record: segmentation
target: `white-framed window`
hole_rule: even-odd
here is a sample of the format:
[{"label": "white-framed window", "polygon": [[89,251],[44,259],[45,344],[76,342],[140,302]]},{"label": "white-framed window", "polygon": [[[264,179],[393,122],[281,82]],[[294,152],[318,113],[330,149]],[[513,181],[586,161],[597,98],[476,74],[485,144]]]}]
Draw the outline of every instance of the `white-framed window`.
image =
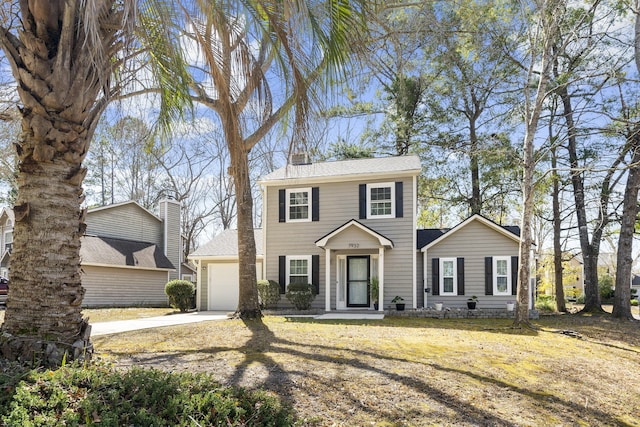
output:
[{"label": "white-framed window", "polygon": [[191,274],[183,274],[182,276],[182,280],[188,280],[186,281],[196,282],[193,279],[193,275]]},{"label": "white-framed window", "polygon": [[508,256],[493,256],[493,295],[512,295],[511,280],[511,258]]},{"label": "white-framed window", "polygon": [[287,256],[286,261],[286,268],[287,286],[290,284],[312,284],[312,257],[310,256]]},{"label": "white-framed window", "polygon": [[311,188],[299,188],[295,189],[286,189],[286,222],[293,222],[300,221],[298,222],[311,221],[311,216],[312,194]]},{"label": "white-framed window", "polygon": [[395,218],[395,183],[372,183],[367,185],[367,218]]},{"label": "white-framed window", "polygon": [[457,279],[456,258],[441,258],[439,267],[440,271],[440,295],[457,295]]}]

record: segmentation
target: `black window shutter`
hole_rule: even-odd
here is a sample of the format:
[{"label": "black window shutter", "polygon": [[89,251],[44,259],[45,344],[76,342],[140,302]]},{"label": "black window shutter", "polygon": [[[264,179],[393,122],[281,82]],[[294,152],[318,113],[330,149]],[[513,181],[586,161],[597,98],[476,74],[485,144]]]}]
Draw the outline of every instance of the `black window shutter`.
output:
[{"label": "black window shutter", "polygon": [[464,264],[464,258],[460,257],[458,258],[457,259],[457,294],[460,295],[465,295],[465,287]]},{"label": "black window shutter", "polygon": [[432,261],[432,295],[439,295],[439,258],[433,258]]},{"label": "black window shutter", "polygon": [[485,295],[493,295],[493,275],[492,268],[493,264],[492,257],[485,257]]},{"label": "black window shutter", "polygon": [[397,218],[402,218],[403,216],[403,182],[400,181],[395,183],[395,211],[396,209],[395,216]]},{"label": "black window shutter", "polygon": [[518,266],[519,261],[519,257],[517,256],[512,256],[511,259],[511,272],[512,278],[511,282],[512,286],[512,295],[517,295],[518,272],[519,264]]},{"label": "black window shutter", "polygon": [[312,283],[315,295],[319,295],[320,279],[320,255],[312,255]]},{"label": "black window shutter", "polygon": [[367,206],[366,198],[367,200],[366,193],[367,189],[366,184],[360,184],[359,187],[359,218],[362,219],[366,219],[367,217]]},{"label": "black window shutter", "polygon": [[280,293],[283,294],[286,292],[286,256],[279,256],[279,277]]},{"label": "black window shutter", "polygon": [[279,192],[279,222],[286,222],[286,190],[284,189],[280,189]]},{"label": "black window shutter", "polygon": [[312,221],[319,221],[319,187],[313,187],[312,190]]}]

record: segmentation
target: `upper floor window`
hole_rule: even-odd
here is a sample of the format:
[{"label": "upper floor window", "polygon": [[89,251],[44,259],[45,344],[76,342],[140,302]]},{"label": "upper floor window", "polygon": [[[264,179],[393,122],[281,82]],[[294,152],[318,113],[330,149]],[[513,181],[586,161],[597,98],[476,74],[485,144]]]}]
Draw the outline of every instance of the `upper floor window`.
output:
[{"label": "upper floor window", "polygon": [[457,289],[456,285],[457,281],[456,260],[455,258],[440,258],[440,295],[457,295]]},{"label": "upper floor window", "polygon": [[367,218],[391,218],[395,217],[395,183],[376,183],[374,184],[367,184]]},{"label": "upper floor window", "polygon": [[286,191],[287,205],[287,221],[310,221],[311,193],[311,188],[303,188],[301,189],[289,189]]},{"label": "upper floor window", "polygon": [[504,257],[506,256],[498,257],[493,257],[493,295],[512,295],[511,282],[511,257]]},{"label": "upper floor window", "polygon": [[279,189],[279,222],[296,222],[319,221],[319,187],[314,187],[310,188],[301,188]]},{"label": "upper floor window", "polygon": [[359,185],[359,219],[365,219],[392,218],[403,218],[403,181],[397,182],[373,183]]}]

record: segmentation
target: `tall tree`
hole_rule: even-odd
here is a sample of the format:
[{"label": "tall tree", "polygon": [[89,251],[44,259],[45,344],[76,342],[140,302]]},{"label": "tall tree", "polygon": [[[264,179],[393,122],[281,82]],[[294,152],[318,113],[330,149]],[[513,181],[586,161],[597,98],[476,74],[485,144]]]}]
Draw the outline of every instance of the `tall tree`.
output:
[{"label": "tall tree", "polygon": [[84,290],[81,286],[79,249],[84,223],[82,183],[86,172],[82,165],[99,118],[108,103],[121,89],[118,78],[125,75],[126,59],[132,58],[134,50],[133,35],[144,36],[156,52],[144,58],[149,66],[164,75],[162,110],[170,111],[186,83],[180,76],[166,73],[174,68],[172,61],[180,63],[180,56],[170,43],[174,39],[162,22],[168,10],[154,7],[155,3],[144,2],[142,8],[134,1],[105,0],[21,0],[2,2],[3,13],[18,18],[6,21],[15,24],[16,28],[0,27],[0,44],[11,66],[21,104],[22,135],[16,145],[18,168],[13,251],[11,260],[12,280],[2,332],[1,354],[10,359],[32,360],[45,365],[55,365],[91,353],[90,331],[87,320],[82,318],[81,307]]},{"label": "tall tree", "polygon": [[277,2],[245,0],[241,2],[223,1],[211,1],[179,2],[188,21],[188,35],[190,42],[199,49],[198,66],[193,68],[193,101],[211,109],[219,118],[229,154],[230,164],[229,171],[233,178],[237,210],[239,272],[239,303],[236,314],[243,318],[255,318],[261,316],[258,299],[256,276],[256,251],[253,226],[253,202],[249,161],[249,153],[265,135],[293,109],[295,113],[291,148],[303,150],[306,144],[306,121],[311,99],[310,87],[327,69],[330,76],[336,76],[348,56],[349,48],[348,32],[357,32],[363,23],[361,19],[365,4],[332,0],[304,3],[289,1]]},{"label": "tall tree", "polygon": [[[529,30],[530,36],[530,53],[524,90],[524,104],[525,134],[523,144],[522,179],[522,207],[517,296],[517,307],[514,320],[514,325],[529,324],[529,316],[531,263],[532,233],[532,218],[533,214],[535,185],[534,176],[536,165],[536,159],[534,155],[534,141],[544,102],[548,95],[548,85],[551,75],[551,68],[553,61],[553,42],[557,36],[559,27],[559,21],[564,13],[564,2],[560,0],[537,0],[532,3],[533,9],[525,12],[532,12],[534,19]],[[531,93],[531,88],[535,88],[535,94]]]},{"label": "tall tree", "polygon": [[[631,273],[633,261],[633,236],[636,230],[639,209],[638,200],[638,194],[640,186],[640,120],[638,116],[638,110],[639,104],[636,98],[631,105],[625,105],[623,92],[621,89],[620,96],[622,103],[624,133],[630,153],[630,157],[627,180],[625,186],[623,201],[623,208],[617,254],[617,269],[616,274],[613,316],[619,318],[633,319],[630,306],[630,295]],[[640,1],[635,0],[630,6],[635,19],[633,44],[635,68],[640,75]]]}]

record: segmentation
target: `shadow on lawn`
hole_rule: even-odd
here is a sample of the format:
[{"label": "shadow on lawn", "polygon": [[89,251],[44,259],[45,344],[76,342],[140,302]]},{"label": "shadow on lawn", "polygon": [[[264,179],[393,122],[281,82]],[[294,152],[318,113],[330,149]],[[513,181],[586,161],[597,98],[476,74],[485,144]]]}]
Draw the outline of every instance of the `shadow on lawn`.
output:
[{"label": "shadow on lawn", "polygon": [[336,319],[319,319],[295,317],[286,317],[288,322],[301,323],[311,323],[335,325],[373,326],[386,327],[410,328],[425,329],[445,329],[467,331],[479,331],[513,335],[536,336],[538,331],[530,328],[516,327],[512,327],[514,321],[510,319],[445,319],[423,318],[401,317],[386,317],[381,320],[358,320]]},{"label": "shadow on lawn", "polygon": [[[230,385],[242,385],[244,377],[251,375],[257,364],[267,372],[260,382],[252,385],[274,391],[291,404],[304,398],[311,399],[324,393],[333,393],[341,399],[336,402],[327,402],[339,407],[338,411],[357,410],[367,413],[371,420],[386,421],[394,425],[403,418],[411,424],[422,419],[432,419],[434,410],[430,405],[429,400],[448,409],[454,415],[447,415],[446,423],[459,424],[478,423],[482,425],[515,425],[512,421],[482,407],[482,402],[475,405],[459,397],[455,387],[451,389],[441,378],[449,376],[467,377],[475,382],[514,394],[533,401],[550,413],[561,414],[569,421],[584,420],[601,424],[611,424],[611,415],[601,410],[513,384],[480,374],[470,369],[445,367],[430,360],[419,361],[391,356],[384,352],[344,348],[336,346],[298,342],[277,336],[262,320],[242,321],[250,333],[248,340],[237,347],[211,347],[203,349],[148,355],[137,361],[147,366],[167,363],[172,366],[180,365],[182,358],[196,354],[221,354],[227,352],[241,352],[241,360],[231,368],[231,372],[225,382]],[[357,372],[393,389],[399,384],[411,389],[419,396],[424,396],[407,410],[400,410],[396,404],[382,404],[375,408],[363,402],[358,396],[343,387],[343,383],[335,382],[331,375],[313,370],[319,364],[325,370],[336,370],[342,372],[346,368],[352,368]],[[273,355],[298,358],[302,363],[288,364]],[[428,380],[433,377],[429,370],[439,371],[440,383]],[[333,324],[362,324],[362,322],[322,321]],[[322,412],[316,412],[318,420],[326,422]],[[401,396],[395,403],[406,405]],[[304,407],[315,403],[303,402]],[[402,364],[407,364],[407,369],[402,370]],[[364,390],[371,393],[381,390]],[[469,326],[463,329],[477,329]]]}]

